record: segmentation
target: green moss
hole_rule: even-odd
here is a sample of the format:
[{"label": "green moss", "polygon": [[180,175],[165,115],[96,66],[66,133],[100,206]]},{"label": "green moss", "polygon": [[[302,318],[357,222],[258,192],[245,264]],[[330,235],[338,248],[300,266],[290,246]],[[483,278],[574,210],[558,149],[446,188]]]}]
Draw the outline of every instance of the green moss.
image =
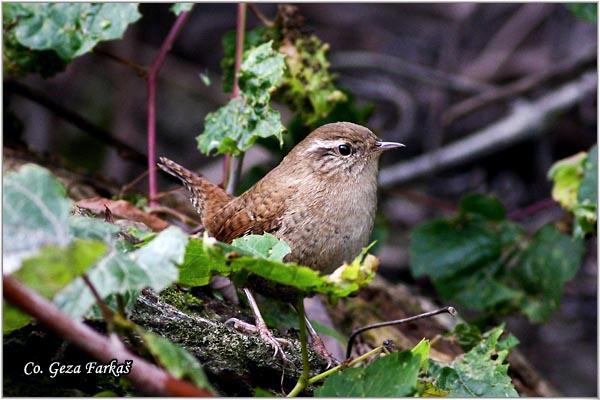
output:
[{"label": "green moss", "polygon": [[203,301],[184,289],[177,288],[176,286],[171,286],[160,293],[160,299],[166,303],[171,305],[183,312],[193,314],[199,314],[203,309]]}]

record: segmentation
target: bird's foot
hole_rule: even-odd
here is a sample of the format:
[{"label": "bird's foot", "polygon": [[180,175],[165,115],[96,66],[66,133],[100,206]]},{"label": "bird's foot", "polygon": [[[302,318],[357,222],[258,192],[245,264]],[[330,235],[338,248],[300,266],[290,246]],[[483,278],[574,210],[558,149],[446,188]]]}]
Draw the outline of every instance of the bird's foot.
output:
[{"label": "bird's foot", "polygon": [[316,334],[311,334],[312,344],[313,350],[322,358],[328,362],[326,369],[339,365],[341,362],[334,357],[327,349],[321,338]]},{"label": "bird's foot", "polygon": [[289,361],[284,352],[282,346],[288,346],[291,344],[289,340],[275,337],[266,325],[258,323],[257,325],[253,325],[244,321],[235,318],[231,318],[225,322],[226,325],[230,325],[239,332],[256,334],[257,332],[262,340],[271,346],[274,350],[273,358],[279,354],[284,362],[289,362]]}]

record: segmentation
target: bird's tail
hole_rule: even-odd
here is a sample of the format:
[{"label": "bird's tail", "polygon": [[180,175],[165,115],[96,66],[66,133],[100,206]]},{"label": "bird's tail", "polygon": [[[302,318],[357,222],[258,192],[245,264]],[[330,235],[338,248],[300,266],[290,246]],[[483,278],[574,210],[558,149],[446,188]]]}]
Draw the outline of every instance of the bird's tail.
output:
[{"label": "bird's tail", "polygon": [[185,168],[171,160],[165,157],[159,157],[158,167],[173,176],[179,179],[190,193],[190,199],[194,207],[201,217],[204,224],[206,225],[204,220],[207,215],[211,215],[226,204],[232,199],[222,188],[216,185],[199,175]]}]

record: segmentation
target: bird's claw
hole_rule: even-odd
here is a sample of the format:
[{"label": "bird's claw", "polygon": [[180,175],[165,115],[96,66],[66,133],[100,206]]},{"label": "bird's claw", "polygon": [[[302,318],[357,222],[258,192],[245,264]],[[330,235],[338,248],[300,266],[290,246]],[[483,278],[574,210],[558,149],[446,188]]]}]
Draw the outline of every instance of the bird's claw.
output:
[{"label": "bird's claw", "polygon": [[262,340],[272,347],[274,350],[273,357],[276,357],[279,353],[284,362],[289,362],[281,345],[289,346],[291,342],[286,339],[275,337],[266,325],[257,324],[256,326],[236,318],[230,318],[225,323],[226,325],[230,325],[239,332],[250,333],[258,333]]},{"label": "bird's claw", "polygon": [[311,335],[312,341],[312,346],[314,351],[322,358],[327,361],[326,369],[339,365],[341,362],[334,357],[327,349],[322,340],[318,335]]}]

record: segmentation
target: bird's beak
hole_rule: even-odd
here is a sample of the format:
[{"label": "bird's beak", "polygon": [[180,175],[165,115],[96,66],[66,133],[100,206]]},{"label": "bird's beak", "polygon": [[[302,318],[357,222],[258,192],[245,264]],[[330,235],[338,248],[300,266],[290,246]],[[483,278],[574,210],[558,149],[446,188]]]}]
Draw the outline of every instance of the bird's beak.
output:
[{"label": "bird's beak", "polygon": [[377,151],[381,151],[381,152],[392,149],[401,147],[405,147],[405,145],[401,143],[393,142],[388,142],[378,141],[375,146]]}]

